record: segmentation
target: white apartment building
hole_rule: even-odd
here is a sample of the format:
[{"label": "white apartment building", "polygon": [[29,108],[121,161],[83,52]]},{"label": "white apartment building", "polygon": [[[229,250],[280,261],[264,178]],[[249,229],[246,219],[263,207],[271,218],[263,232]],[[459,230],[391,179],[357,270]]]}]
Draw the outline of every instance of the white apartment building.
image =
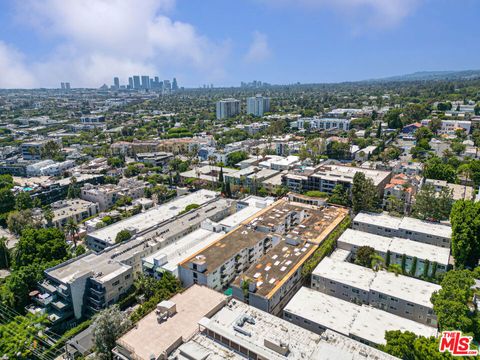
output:
[{"label": "white apartment building", "polygon": [[26,170],[27,176],[58,176],[75,166],[75,161],[71,160],[67,160],[62,162],[56,162],[50,159],[48,160],[43,160],[33,164],[27,165]]},{"label": "white apartment building", "polygon": [[217,119],[224,119],[236,116],[240,113],[240,101],[232,98],[227,99],[221,100],[216,103],[216,115]]},{"label": "white apartment building", "polygon": [[69,219],[73,219],[74,223],[78,223],[85,219],[94,215],[98,213],[98,204],[79,199],[67,199],[55,202],[51,204],[51,208],[53,213],[53,217],[52,222],[54,226],[61,229],[66,225]]},{"label": "white apartment building", "polygon": [[265,112],[269,112],[270,110],[270,98],[268,97],[264,97],[261,95],[257,94],[255,97],[251,97],[247,98],[247,114],[251,114],[257,117],[259,117],[263,116]]},{"label": "white apartment building", "polygon": [[305,117],[307,118],[301,118],[291,123],[291,127],[301,129],[305,129],[306,126],[309,126],[311,130],[331,130],[335,129],[347,131],[350,129],[350,119],[334,118],[327,118],[315,117],[311,118]]},{"label": "white apartment building", "polygon": [[291,323],[250,306],[230,299],[222,294],[202,286],[194,285],[183,292],[158,304],[156,309],[140,320],[135,327],[119,338],[113,351],[115,358],[122,360],[172,360],[177,359],[242,360],[246,359],[265,360],[307,360],[328,359],[371,360],[394,360],[394,357],[381,351],[331,331],[327,331],[320,335],[304,329]]},{"label": "white apartment building", "polygon": [[134,200],[144,197],[144,189],[150,185],[146,182],[131,178],[126,180],[125,178],[120,180],[117,185],[113,184],[94,185],[86,183],[81,190],[80,197],[85,200],[91,201],[99,204],[99,211],[105,211],[114,205],[121,197],[125,196],[130,197]]},{"label": "white apartment building", "polygon": [[384,236],[404,238],[428,244],[445,248],[450,248],[450,244],[452,231],[450,226],[445,225],[438,223],[430,222],[408,217],[394,217],[384,213],[371,213],[361,212],[353,219],[352,226],[353,229]]},{"label": "white apartment building", "polygon": [[433,293],[441,289],[441,286],[413,278],[384,271],[377,272],[361,266],[341,261],[337,261],[327,257],[321,261],[312,274],[312,289],[349,301],[360,304],[368,304],[374,307],[411,320],[431,326],[437,327],[437,320],[430,300]]},{"label": "white apartment building", "polygon": [[450,249],[410,240],[396,237],[388,237],[364,232],[359,230],[347,229],[340,237],[337,241],[337,248],[349,251],[350,255],[354,257],[359,248],[366,246],[373,248],[379,255],[383,257],[386,263],[401,265],[405,260],[405,272],[410,273],[415,262],[415,269],[414,276],[418,277],[426,275],[429,276],[446,272],[449,264],[450,254]]},{"label": "white apartment building", "polygon": [[303,286],[293,297],[283,310],[283,318],[292,323],[315,333],[320,334],[331,331],[347,336],[360,342],[374,346],[386,344],[385,332],[397,330],[412,332],[417,335],[426,337],[437,336],[437,329],[367,305],[358,305]]},{"label": "white apartment building", "polygon": [[[469,134],[471,129],[471,122],[467,120],[441,120],[441,127],[438,131],[439,134],[444,134],[451,135],[456,133],[454,132],[458,129],[464,130],[466,134]],[[431,119],[425,119],[421,121],[422,126],[428,126],[431,121]]]},{"label": "white apartment building", "polygon": [[[172,242],[177,240],[200,227],[203,221],[209,219],[215,221],[222,219],[234,212],[234,201],[227,199],[219,198],[216,192],[205,190],[201,190],[175,199],[169,202],[160,205],[138,214],[92,232],[87,235],[87,244],[89,248],[95,251],[99,251],[115,244],[115,240],[118,233],[123,230],[128,230],[134,239],[140,237],[146,239],[151,239],[157,237],[161,237],[168,242]],[[181,215],[180,215],[190,203],[200,205],[199,207]]]},{"label": "white apartment building", "polygon": [[236,203],[236,212],[229,216],[216,222],[208,219],[201,223],[200,228],[190,233],[142,260],[142,267],[144,273],[158,279],[162,276],[164,272],[169,272],[178,278],[178,265],[186,259],[214,242],[220,238],[227,232],[234,229],[243,221],[253,216],[264,208],[273,203],[273,198],[262,198],[254,196],[250,196]]},{"label": "white apartment building", "polygon": [[300,214],[300,219],[290,224],[287,228],[279,227],[274,225],[272,230],[272,224],[281,219],[281,206],[277,207],[278,212],[272,211],[269,218],[264,214],[264,224],[256,224],[257,229],[261,231],[273,232],[277,236],[281,236],[281,241],[231,284],[233,297],[262,310],[274,314],[280,314],[281,310],[293,295],[301,286],[303,282],[301,273],[305,262],[310,259],[320,243],[341,223],[347,214],[347,210],[339,207],[316,207],[295,203]]}]

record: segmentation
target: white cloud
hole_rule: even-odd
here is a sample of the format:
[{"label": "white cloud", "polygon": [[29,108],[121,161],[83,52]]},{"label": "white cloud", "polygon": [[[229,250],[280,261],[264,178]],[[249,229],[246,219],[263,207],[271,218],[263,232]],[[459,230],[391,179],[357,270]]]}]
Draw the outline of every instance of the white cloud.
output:
[{"label": "white cloud", "polygon": [[310,9],[320,8],[330,8],[340,13],[341,16],[346,16],[350,18],[355,18],[364,25],[387,28],[396,26],[403,20],[413,12],[422,0],[262,0],[273,5],[303,7]]},{"label": "white cloud", "polygon": [[34,77],[27,68],[24,63],[24,60],[22,54],[4,42],[0,41],[0,88],[17,88],[21,87],[30,88],[36,85],[36,82]]},{"label": "white cloud", "polygon": [[17,4],[18,18],[46,38],[59,44],[49,56],[31,65],[32,70],[42,85],[57,86],[59,81],[69,81],[75,86],[99,86],[104,83],[111,84],[113,76],[120,76],[126,83],[126,77],[135,74],[159,75],[167,78],[173,76],[172,69],[185,68],[189,72],[208,79],[223,75],[224,61],[228,53],[228,43],[217,44],[201,34],[189,23],[172,20],[168,15],[175,4],[174,0],[20,0]]},{"label": "white cloud", "polygon": [[268,44],[268,40],[266,35],[257,31],[253,33],[253,40],[245,57],[246,62],[260,62],[265,60],[271,55],[271,51]]}]

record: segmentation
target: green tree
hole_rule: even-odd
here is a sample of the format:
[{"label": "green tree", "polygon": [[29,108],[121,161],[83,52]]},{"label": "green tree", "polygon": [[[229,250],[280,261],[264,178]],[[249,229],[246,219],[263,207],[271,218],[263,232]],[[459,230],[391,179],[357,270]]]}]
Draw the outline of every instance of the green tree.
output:
[{"label": "green tree", "polygon": [[41,223],[35,219],[31,210],[27,209],[28,210],[17,211],[13,211],[8,214],[7,221],[7,226],[10,231],[16,235],[20,235],[25,229],[32,228],[39,228],[41,225]]},{"label": "green tree", "polygon": [[417,141],[417,142],[422,140],[425,139],[428,141],[430,141],[433,136],[433,134],[429,127],[419,127],[415,132],[415,137]]},{"label": "green tree", "polygon": [[70,180],[70,184],[68,189],[67,192],[67,198],[71,199],[78,198],[80,195],[80,189],[77,183],[77,180],[75,176],[72,176]]},{"label": "green tree", "polygon": [[367,267],[371,267],[372,261],[373,256],[376,254],[374,248],[373,248],[369,246],[361,246],[357,251],[355,258],[355,263],[362,266]]},{"label": "green tree", "polygon": [[125,164],[125,160],[119,157],[109,157],[107,161],[107,163],[108,165],[116,168],[120,168],[124,166]]},{"label": "green tree", "polygon": [[223,168],[222,166],[219,173],[218,182],[222,184],[224,183],[224,179]]},{"label": "green tree", "polygon": [[57,156],[59,152],[61,149],[60,145],[56,142],[52,140],[50,140],[45,143],[40,152],[42,159],[51,159]]},{"label": "green tree", "polygon": [[93,325],[94,330],[93,335],[98,358],[102,360],[113,360],[113,355],[111,351],[116,346],[116,340],[131,327],[131,322],[127,315],[119,310],[118,306],[114,305],[98,313],[95,317]]},{"label": "green tree", "polygon": [[18,268],[37,263],[41,264],[55,260],[63,260],[68,258],[68,250],[64,235],[59,229],[53,228],[47,228],[36,229],[27,228],[23,232],[15,248],[14,259],[14,268]]},{"label": "green tree", "polygon": [[433,120],[432,118],[428,125],[431,131],[436,135],[441,128],[442,122],[442,120],[437,118],[434,118]]},{"label": "green tree", "polygon": [[442,111],[447,111],[452,109],[452,103],[450,102],[439,102],[437,105],[437,110]]},{"label": "green tree", "polygon": [[232,196],[232,194],[230,182],[226,182],[225,187],[225,195],[227,198],[231,198]]},{"label": "green tree", "polygon": [[441,159],[437,157],[433,157],[425,163],[424,176],[429,179],[444,180],[450,183],[454,183],[456,179],[456,172],[454,168],[450,165],[446,163],[443,163]]},{"label": "green tree", "polygon": [[46,337],[44,333],[47,323],[45,316],[35,316],[30,314],[26,316],[15,316],[11,321],[0,324],[0,351],[4,359],[8,359],[25,360],[41,358],[42,346],[48,346]]},{"label": "green tree", "polygon": [[0,269],[5,269],[9,268],[10,262],[10,253],[8,248],[7,247],[7,239],[4,237],[0,237]]},{"label": "green tree", "polygon": [[24,210],[29,209],[33,207],[33,203],[30,195],[26,192],[19,192],[15,198],[15,209],[18,210]]},{"label": "green tree", "polygon": [[434,186],[430,184],[425,184],[417,194],[414,206],[413,207],[413,216],[422,220],[429,220],[438,221],[445,220],[449,218],[453,202],[452,191],[448,188],[443,188],[438,194],[435,190]]},{"label": "green tree", "polygon": [[348,189],[346,189],[343,185],[339,184],[338,184],[333,188],[332,193],[329,198],[329,203],[345,206],[347,206],[349,201],[348,196]]},{"label": "green tree", "polygon": [[0,213],[6,213],[14,209],[15,205],[15,197],[10,189],[6,188],[1,188],[0,191]]},{"label": "green tree", "polygon": [[399,329],[394,331],[388,331],[385,333],[386,345],[379,345],[379,349],[400,359],[407,360],[451,360],[455,358],[452,355],[446,352],[442,353],[438,351],[439,345],[439,339],[432,337],[426,338],[407,331],[402,333]]},{"label": "green tree", "polygon": [[50,206],[47,206],[43,208],[43,216],[47,223],[47,226],[51,227],[52,225],[53,217],[54,219],[54,214]]},{"label": "green tree", "polygon": [[115,243],[120,243],[129,240],[132,236],[130,232],[128,230],[124,229],[117,233],[115,240]]},{"label": "green tree", "polygon": [[366,177],[363,172],[356,172],[353,178],[352,193],[352,202],[353,212],[357,213],[361,211],[376,211],[378,204],[378,195],[376,187],[373,183],[372,179]]},{"label": "green tree", "polygon": [[457,267],[470,267],[472,268],[477,265],[480,258],[480,203],[475,203],[469,200],[458,200],[453,206],[451,213],[450,219],[452,227],[452,243],[451,241],[452,253]]},{"label": "green tree", "polygon": [[238,163],[248,158],[248,153],[244,151],[236,151],[229,154],[228,153],[227,160],[227,166],[233,167],[234,166]]},{"label": "green tree", "polygon": [[472,272],[468,270],[456,270],[447,272],[440,283],[441,289],[433,294],[431,299],[434,311],[437,316],[438,324],[440,331],[451,330],[459,330],[465,333],[473,333],[477,327],[476,318],[472,317],[469,308],[468,303],[471,299],[473,294],[472,285],[475,283]]},{"label": "green tree", "polygon": [[429,110],[424,105],[420,104],[409,104],[404,108],[403,113],[404,117],[404,121],[407,125],[409,123],[418,122],[425,118],[429,115]]},{"label": "green tree", "polygon": [[329,158],[338,159],[345,159],[349,157],[350,155],[350,145],[351,144],[337,141],[331,141],[327,146],[327,153]]},{"label": "green tree", "polygon": [[73,218],[69,218],[66,225],[64,230],[67,235],[71,238],[74,244],[74,248],[78,247],[77,246],[77,237],[79,232],[79,228],[78,225]]},{"label": "green tree", "polygon": [[388,124],[389,129],[397,129],[402,128],[403,124],[401,119],[402,109],[398,108],[393,108],[388,111],[385,115],[385,119]]},{"label": "green tree", "polygon": [[403,214],[405,205],[403,201],[393,195],[389,195],[387,199],[387,210],[391,216],[392,215],[397,216]]}]

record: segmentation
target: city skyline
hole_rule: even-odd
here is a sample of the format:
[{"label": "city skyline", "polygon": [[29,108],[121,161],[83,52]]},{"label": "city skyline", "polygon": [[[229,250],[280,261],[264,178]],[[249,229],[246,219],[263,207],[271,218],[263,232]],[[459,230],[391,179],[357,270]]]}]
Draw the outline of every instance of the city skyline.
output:
[{"label": "city skyline", "polygon": [[[457,70],[475,69],[478,50],[473,45],[476,39],[475,20],[480,4],[471,0],[431,2],[427,0],[389,1],[367,0],[317,1],[311,0],[293,1],[249,0],[235,6],[235,22],[231,16],[231,4],[216,0],[198,3],[179,0],[147,0],[139,4],[132,1],[74,1],[67,3],[51,0],[17,2],[8,0],[0,4],[0,20],[4,26],[0,36],[0,88],[15,88],[55,87],[66,78],[73,86],[97,88],[105,83],[110,84],[113,77],[125,78],[134,73],[156,73],[167,79],[174,76],[186,87],[197,87],[207,83],[222,86],[237,86],[243,81],[256,78],[272,84],[340,82],[362,80],[422,71]],[[452,16],[452,6],[462,9],[461,16]]]}]

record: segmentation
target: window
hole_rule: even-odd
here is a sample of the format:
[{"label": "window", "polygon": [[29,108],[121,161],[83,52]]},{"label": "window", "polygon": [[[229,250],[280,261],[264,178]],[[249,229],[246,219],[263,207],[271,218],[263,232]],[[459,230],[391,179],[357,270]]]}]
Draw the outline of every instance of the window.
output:
[{"label": "window", "polygon": [[113,281],[112,286],[117,286],[119,284],[119,280],[118,280],[114,282]]}]

